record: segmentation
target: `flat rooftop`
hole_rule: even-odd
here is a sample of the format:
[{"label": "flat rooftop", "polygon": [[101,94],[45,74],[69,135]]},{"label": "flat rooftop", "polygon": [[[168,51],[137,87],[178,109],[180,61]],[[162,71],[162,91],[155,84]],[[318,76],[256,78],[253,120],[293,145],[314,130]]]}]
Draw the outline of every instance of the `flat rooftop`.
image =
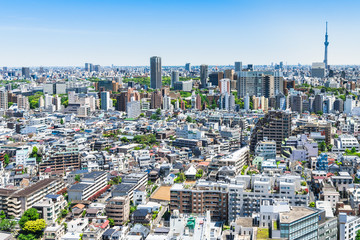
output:
[{"label": "flat rooftop", "polygon": [[303,207],[292,207],[292,209],[288,212],[286,212],[280,213],[280,223],[291,223],[301,219],[312,214],[316,213],[316,211],[309,208]]}]

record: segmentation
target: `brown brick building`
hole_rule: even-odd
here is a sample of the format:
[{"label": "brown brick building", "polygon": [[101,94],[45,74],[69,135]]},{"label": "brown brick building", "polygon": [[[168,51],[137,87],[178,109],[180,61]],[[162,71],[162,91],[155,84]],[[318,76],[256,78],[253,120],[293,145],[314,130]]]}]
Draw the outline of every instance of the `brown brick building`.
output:
[{"label": "brown brick building", "polygon": [[214,182],[198,182],[194,187],[188,188],[181,184],[176,184],[171,188],[170,193],[170,211],[179,210],[180,213],[195,214],[205,214],[207,210],[211,212],[212,220],[217,221],[227,221],[228,215],[228,195],[227,186],[228,185]]}]

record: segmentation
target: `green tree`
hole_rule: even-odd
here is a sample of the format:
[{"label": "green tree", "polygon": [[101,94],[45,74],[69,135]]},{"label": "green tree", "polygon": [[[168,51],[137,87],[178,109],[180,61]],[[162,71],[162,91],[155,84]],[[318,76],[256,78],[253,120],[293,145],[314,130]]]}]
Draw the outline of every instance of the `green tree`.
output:
[{"label": "green tree", "polygon": [[159,107],[156,111],[157,116],[158,115],[161,115],[161,109]]},{"label": "green tree", "polygon": [[177,177],[174,181],[176,182],[174,183],[181,183],[185,181],[186,179],[186,177],[184,173],[182,172],[180,173],[179,173]]},{"label": "green tree", "polygon": [[18,240],[38,240],[37,236],[36,236],[33,234],[25,234],[21,233],[18,237]]},{"label": "green tree", "polygon": [[10,162],[8,154],[5,154],[4,157],[4,167],[6,167],[9,163]]},{"label": "green tree", "polygon": [[26,222],[24,225],[23,230],[34,233],[41,231],[46,227],[46,224],[44,219],[36,219],[38,220],[31,221],[31,220]]},{"label": "green tree", "polygon": [[5,219],[6,217],[6,215],[4,211],[2,210],[0,213],[0,219]]},{"label": "green tree", "polygon": [[187,116],[186,121],[190,123],[193,122],[192,118],[189,116]]},{"label": "green tree", "polygon": [[27,210],[26,210],[22,216],[19,222],[19,226],[23,229],[25,225],[26,222],[29,221],[34,221],[38,219],[39,219],[39,214],[35,208],[31,208]]},{"label": "green tree", "polygon": [[138,116],[143,117],[145,117],[145,115],[146,114],[142,113]]},{"label": "green tree", "polygon": [[61,118],[60,123],[62,126],[64,123],[64,122],[63,118]]},{"label": "green tree", "polygon": [[360,230],[358,230],[355,237],[355,240],[360,240]]},{"label": "green tree", "polygon": [[122,137],[120,140],[123,142],[128,142],[129,140],[128,141],[127,137]]},{"label": "green tree", "polygon": [[17,223],[15,223],[17,222],[12,220],[6,219],[2,219],[0,222],[0,229],[1,231],[12,232],[12,231],[15,227]]},{"label": "green tree", "polygon": [[8,102],[8,108],[9,108],[15,103],[12,102]]},{"label": "green tree", "polygon": [[309,207],[314,208],[315,208],[315,202],[310,202],[309,205]]},{"label": "green tree", "polygon": [[357,148],[353,147],[352,146],[351,153],[356,153],[356,149]]},{"label": "green tree", "polygon": [[108,218],[110,227],[113,227],[115,224],[114,219],[110,218]]},{"label": "green tree", "polygon": [[113,107],[116,107],[117,103],[117,100],[116,99],[112,99]]},{"label": "green tree", "polygon": [[75,176],[74,180],[78,182],[80,182],[81,178],[82,177],[78,174],[76,175]]}]

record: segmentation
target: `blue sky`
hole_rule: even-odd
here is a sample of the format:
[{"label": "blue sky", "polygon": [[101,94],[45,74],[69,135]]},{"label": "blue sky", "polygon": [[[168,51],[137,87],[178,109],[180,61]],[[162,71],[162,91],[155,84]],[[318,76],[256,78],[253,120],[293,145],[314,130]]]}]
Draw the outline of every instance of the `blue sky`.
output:
[{"label": "blue sky", "polygon": [[86,62],[103,65],[127,66],[132,65],[149,65],[149,57],[155,55],[161,56],[163,65],[184,65],[186,61],[194,64],[227,65],[239,60],[245,64],[252,63],[256,65],[282,61],[289,64],[309,64],[315,61],[323,61],[325,22],[329,21],[329,64],[360,64],[360,17],[358,13],[360,1],[312,1],[242,0],[201,1],[191,0],[176,1],[146,0],[115,1],[105,0],[82,0],[40,1],[0,0],[0,66],[82,66]]}]

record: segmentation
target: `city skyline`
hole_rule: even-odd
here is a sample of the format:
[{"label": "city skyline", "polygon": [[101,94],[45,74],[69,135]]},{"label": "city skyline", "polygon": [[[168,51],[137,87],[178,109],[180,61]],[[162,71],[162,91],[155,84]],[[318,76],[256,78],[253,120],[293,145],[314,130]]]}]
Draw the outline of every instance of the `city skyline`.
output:
[{"label": "city skyline", "polygon": [[0,43],[3,47],[0,66],[81,66],[86,62],[95,62],[101,65],[132,66],[148,66],[149,56],[161,56],[164,66],[184,65],[187,61],[198,66],[202,64],[213,65],[228,65],[237,60],[258,65],[267,65],[282,61],[287,65],[307,64],[323,61],[324,47],[325,22],[329,21],[329,65],[360,65],[358,58],[360,34],[355,31],[360,19],[355,12],[360,3],[353,1],[346,1],[340,6],[336,1],[304,1],[300,3],[285,1],[270,2],[266,1],[233,1],[227,0],[220,3],[213,1],[185,1],[177,2],[157,1],[149,3],[145,1],[124,2],[126,1],[89,2],[79,1],[74,2],[64,1],[60,3],[37,1],[30,3],[23,1],[7,1],[2,3],[3,13],[1,17],[0,30],[5,37],[0,39]]}]

